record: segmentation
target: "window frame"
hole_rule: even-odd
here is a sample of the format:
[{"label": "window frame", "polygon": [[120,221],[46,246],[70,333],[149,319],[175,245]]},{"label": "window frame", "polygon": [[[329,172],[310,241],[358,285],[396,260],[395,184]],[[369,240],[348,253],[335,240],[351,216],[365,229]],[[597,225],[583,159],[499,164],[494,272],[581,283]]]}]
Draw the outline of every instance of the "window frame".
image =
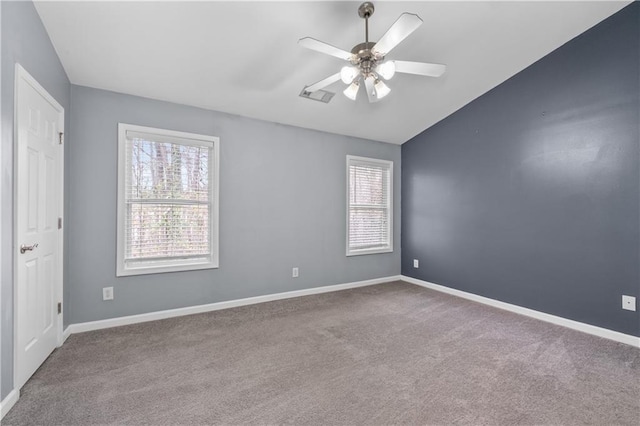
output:
[{"label": "window frame", "polygon": [[[373,254],[388,253],[393,252],[393,212],[394,208],[393,187],[393,161],[351,155],[347,155],[346,158],[346,248],[346,257]],[[388,224],[387,222],[388,232],[388,244],[384,247],[380,248],[358,249],[350,249],[350,235],[351,187],[351,180],[350,167],[353,165],[367,165],[371,165],[388,167],[389,173],[389,187],[387,204]]]},{"label": "window frame", "polygon": [[[214,269],[219,267],[219,145],[220,141],[219,137],[177,131],[122,123],[118,123],[118,163],[117,186],[117,262],[116,277],[208,269]],[[209,181],[209,229],[210,255],[206,261],[190,259],[174,259],[153,265],[140,265],[136,266],[128,265],[125,260],[126,226],[126,193],[125,188],[127,168],[127,131],[145,133],[161,137],[176,139],[181,139],[187,142],[200,144],[210,148],[210,157],[208,165]]]}]

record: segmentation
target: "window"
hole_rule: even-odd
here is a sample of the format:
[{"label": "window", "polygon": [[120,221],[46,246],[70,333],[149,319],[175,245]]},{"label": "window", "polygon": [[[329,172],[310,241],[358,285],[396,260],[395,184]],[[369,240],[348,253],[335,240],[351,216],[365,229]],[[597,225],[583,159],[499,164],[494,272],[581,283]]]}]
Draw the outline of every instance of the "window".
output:
[{"label": "window", "polygon": [[117,276],[133,275],[212,268],[218,267],[218,175],[219,139],[215,137],[138,126],[120,123],[118,146],[118,193]]},{"label": "window", "polygon": [[346,252],[347,256],[365,254],[393,252],[392,238],[392,187],[393,163],[389,161],[351,156],[347,156],[347,247]]}]

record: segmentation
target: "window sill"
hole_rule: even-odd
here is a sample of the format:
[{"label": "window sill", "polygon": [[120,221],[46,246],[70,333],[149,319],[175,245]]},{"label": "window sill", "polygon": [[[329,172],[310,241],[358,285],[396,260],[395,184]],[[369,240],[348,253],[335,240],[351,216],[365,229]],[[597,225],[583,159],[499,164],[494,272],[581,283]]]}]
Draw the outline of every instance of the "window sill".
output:
[{"label": "window sill", "polygon": [[118,277],[153,274],[177,272],[182,272],[209,269],[216,269],[219,267],[217,262],[199,262],[197,263],[188,263],[177,265],[149,266],[142,266],[126,267],[123,265],[118,265],[116,276]]},{"label": "window sill", "polygon": [[392,253],[394,248],[390,247],[386,247],[388,248],[373,249],[355,250],[347,251],[346,254],[347,257],[373,254]]}]

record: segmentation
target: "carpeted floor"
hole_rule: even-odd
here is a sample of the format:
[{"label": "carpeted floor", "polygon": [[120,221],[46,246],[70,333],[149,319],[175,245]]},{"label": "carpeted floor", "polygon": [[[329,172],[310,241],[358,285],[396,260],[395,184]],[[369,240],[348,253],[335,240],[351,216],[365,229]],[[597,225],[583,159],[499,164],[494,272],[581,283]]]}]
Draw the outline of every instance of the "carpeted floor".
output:
[{"label": "carpeted floor", "polygon": [[640,350],[408,284],[397,282],[345,291],[274,302],[87,333],[72,335],[63,347],[55,351],[22,390],[20,400],[3,420],[3,425],[70,424],[341,424],[360,425],[393,424],[547,424],[640,425]]}]

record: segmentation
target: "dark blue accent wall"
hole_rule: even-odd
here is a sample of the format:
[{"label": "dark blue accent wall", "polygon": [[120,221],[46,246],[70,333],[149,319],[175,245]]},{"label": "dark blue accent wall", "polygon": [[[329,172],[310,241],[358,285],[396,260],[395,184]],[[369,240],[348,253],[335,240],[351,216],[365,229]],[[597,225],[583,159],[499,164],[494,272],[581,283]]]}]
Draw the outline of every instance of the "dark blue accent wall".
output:
[{"label": "dark blue accent wall", "polygon": [[[640,297],[640,124],[640,4],[635,2],[419,135],[402,145],[402,274],[468,292],[640,337],[639,313],[620,309],[622,294]],[[412,259],[420,259],[420,269],[413,268]]]}]

